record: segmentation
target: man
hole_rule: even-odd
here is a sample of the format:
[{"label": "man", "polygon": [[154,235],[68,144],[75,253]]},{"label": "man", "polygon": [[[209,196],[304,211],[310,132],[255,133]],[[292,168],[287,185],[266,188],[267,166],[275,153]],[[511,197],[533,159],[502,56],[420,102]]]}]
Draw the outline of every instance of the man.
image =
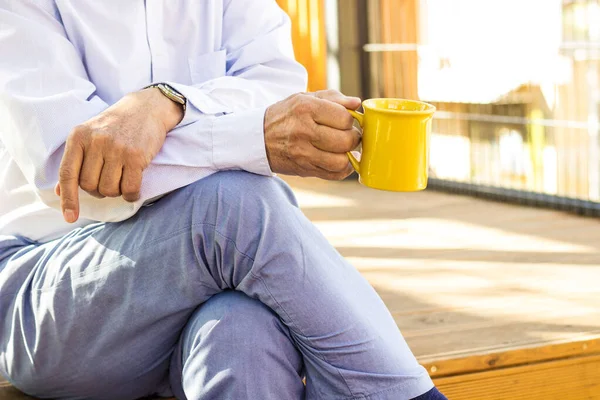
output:
[{"label": "man", "polygon": [[38,397],[132,399],[157,393],[191,399],[406,399],[439,396],[423,368],[418,365],[380,299],[356,270],[346,263],[299,211],[290,190],[273,172],[340,180],[351,172],[345,153],[358,145],[359,137],[345,108],[358,108],[360,101],[331,91],[303,95],[305,72],[293,59],[289,35],[289,21],[272,0],[0,0],[0,295],[0,373],[24,391]]}]

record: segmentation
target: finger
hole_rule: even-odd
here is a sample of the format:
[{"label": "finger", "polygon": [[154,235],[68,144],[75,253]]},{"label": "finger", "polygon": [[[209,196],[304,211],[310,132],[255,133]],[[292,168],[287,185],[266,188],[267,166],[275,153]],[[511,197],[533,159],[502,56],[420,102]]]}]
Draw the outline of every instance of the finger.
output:
[{"label": "finger", "polygon": [[140,196],[141,185],[142,181],[142,169],[129,166],[125,166],[123,169],[123,174],[121,180],[121,192],[123,197],[126,201],[133,202],[138,200]]},{"label": "finger", "polygon": [[100,152],[96,152],[92,153],[88,152],[84,157],[83,163],[79,179],[79,184],[82,189],[91,195],[98,198],[103,198],[104,196],[100,194],[98,189],[100,178],[102,172],[104,160]]},{"label": "finger", "polygon": [[108,197],[117,197],[121,196],[121,179],[123,170],[123,166],[119,162],[112,160],[105,160],[99,181],[98,190],[101,195]]},{"label": "finger", "polygon": [[356,148],[360,142],[361,136],[360,132],[356,127],[348,130],[340,130],[328,127],[324,125],[317,125],[315,129],[315,134],[311,142],[316,147],[321,150],[333,153],[344,153],[352,150]]},{"label": "finger", "polygon": [[345,170],[341,172],[334,172],[326,170],[317,166],[312,165],[308,163],[298,163],[296,168],[294,174],[303,177],[315,177],[328,180],[339,180],[343,179],[351,173],[351,170]]},{"label": "finger", "polygon": [[68,139],[59,170],[59,180],[61,199],[61,208],[65,221],[72,223],[78,219],[79,213],[79,176],[83,160],[84,152],[83,147],[77,139]]},{"label": "finger", "polygon": [[334,172],[330,171],[320,168],[317,169],[315,176],[322,179],[329,180],[335,180],[339,181],[344,179],[353,173],[353,169],[350,164],[343,170],[338,172]]},{"label": "finger", "polygon": [[349,159],[346,153],[331,153],[327,152],[314,148],[310,155],[310,163],[314,166],[330,172],[342,172],[348,168],[349,163]]},{"label": "finger", "polygon": [[318,149],[313,147],[313,148],[308,154],[308,158],[311,165],[318,168],[331,172],[342,172],[346,170],[350,164],[347,153],[331,153],[324,151]]},{"label": "finger", "polygon": [[334,102],[339,104],[346,108],[350,109],[355,110],[360,106],[361,102],[361,98],[351,96],[347,96],[336,90],[329,89],[331,90],[327,90],[315,92],[315,96],[318,98]]},{"label": "finger", "polygon": [[315,104],[312,113],[314,121],[318,124],[341,130],[347,130],[352,128],[354,122],[354,118],[350,114],[345,107],[337,103],[328,100],[324,100],[319,98],[314,99]]}]

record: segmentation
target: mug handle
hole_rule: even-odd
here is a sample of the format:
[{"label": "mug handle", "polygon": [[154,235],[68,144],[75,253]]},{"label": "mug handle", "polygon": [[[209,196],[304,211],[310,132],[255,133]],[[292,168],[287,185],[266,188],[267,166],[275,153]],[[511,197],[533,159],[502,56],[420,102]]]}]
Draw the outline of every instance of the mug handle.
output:
[{"label": "mug handle", "polygon": [[[354,156],[351,152],[347,152],[347,155],[352,166],[356,172],[360,174],[360,163]],[[353,110],[347,109],[347,110],[358,122],[362,129],[363,126],[364,114]]]}]

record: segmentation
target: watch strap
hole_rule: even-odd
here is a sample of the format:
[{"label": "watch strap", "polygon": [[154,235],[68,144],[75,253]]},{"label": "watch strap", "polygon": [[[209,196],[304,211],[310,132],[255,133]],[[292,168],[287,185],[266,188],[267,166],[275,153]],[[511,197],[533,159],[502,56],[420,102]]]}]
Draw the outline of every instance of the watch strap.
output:
[{"label": "watch strap", "polygon": [[143,89],[151,88],[155,88],[159,89],[164,96],[177,103],[181,105],[185,114],[187,103],[187,99],[180,93],[168,84],[161,83],[157,83],[148,86]]}]

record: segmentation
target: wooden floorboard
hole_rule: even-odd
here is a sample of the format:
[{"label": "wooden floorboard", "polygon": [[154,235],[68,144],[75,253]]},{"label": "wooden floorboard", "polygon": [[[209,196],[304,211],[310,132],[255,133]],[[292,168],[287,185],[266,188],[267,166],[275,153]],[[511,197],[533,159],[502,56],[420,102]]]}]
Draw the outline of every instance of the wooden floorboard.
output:
[{"label": "wooden floorboard", "polygon": [[451,400],[494,400],[498,399],[523,400],[544,400],[597,399],[600,392],[600,355],[590,356],[532,364],[502,369],[494,369],[483,372],[468,374],[463,374],[452,377],[436,379],[436,383],[439,389]]}]

